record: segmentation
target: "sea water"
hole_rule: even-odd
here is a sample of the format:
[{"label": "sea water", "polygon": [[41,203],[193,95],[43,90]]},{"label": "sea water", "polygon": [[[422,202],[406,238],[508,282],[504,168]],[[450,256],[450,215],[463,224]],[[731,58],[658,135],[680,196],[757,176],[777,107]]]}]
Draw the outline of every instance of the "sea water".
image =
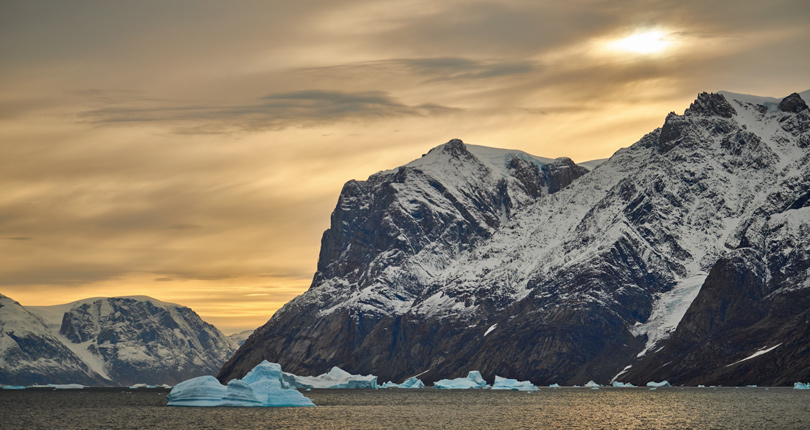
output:
[{"label": "sea water", "polygon": [[319,406],[300,408],[188,408],[166,407],[166,390],[95,389],[42,391],[36,390],[0,390],[0,428],[7,429],[276,429],[294,428],[311,429],[411,429],[430,428],[453,429],[489,428],[530,429],[784,429],[810,428],[810,391],[787,388],[643,388],[603,388],[596,390],[581,388],[542,389],[535,393],[480,390],[449,391],[432,389],[314,390],[304,393]]}]

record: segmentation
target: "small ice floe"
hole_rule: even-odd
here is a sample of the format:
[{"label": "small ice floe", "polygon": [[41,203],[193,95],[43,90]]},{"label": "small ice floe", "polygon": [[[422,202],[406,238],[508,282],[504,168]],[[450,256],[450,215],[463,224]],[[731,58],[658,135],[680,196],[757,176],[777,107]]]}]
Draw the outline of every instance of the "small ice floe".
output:
[{"label": "small ice floe", "polygon": [[795,382],[794,385],[794,389],[810,390],[810,383]]},{"label": "small ice floe", "polygon": [[433,387],[439,389],[476,389],[487,388],[489,387],[481,375],[479,371],[469,371],[467,378],[457,378],[450,380],[444,379],[434,382]]},{"label": "small ice floe", "polygon": [[55,390],[72,390],[83,389],[87,387],[80,384],[46,384],[44,385],[34,385],[30,388],[51,388]]},{"label": "small ice floe", "polygon": [[374,389],[379,388],[376,375],[355,375],[345,371],[335,366],[329,372],[316,376],[300,376],[287,373],[284,374],[285,379],[294,387],[303,389],[310,388],[370,388]]},{"label": "small ice floe", "polygon": [[395,388],[414,389],[425,388],[425,384],[419,379],[415,377],[410,377],[405,381],[401,384],[397,384],[390,381],[387,382],[382,385],[382,388]]},{"label": "small ice floe", "polygon": [[631,383],[624,383],[616,381],[615,380],[612,384],[613,387],[625,388],[626,387],[636,387]]},{"label": "small ice floe", "polygon": [[134,384],[128,387],[128,388],[133,389],[137,389],[146,388],[150,389],[157,388],[157,386],[155,385],[149,385],[142,383],[138,383],[140,384]]},{"label": "small ice floe", "polygon": [[25,386],[11,385],[5,385],[1,387],[4,390],[23,390],[27,388]]},{"label": "small ice floe", "polygon": [[597,388],[601,387],[601,385],[592,380],[591,380],[584,385],[587,388]]},{"label": "small ice floe", "polygon": [[647,387],[659,388],[657,387],[671,387],[670,383],[667,381],[657,382],[651,381],[646,384]]},{"label": "small ice floe", "polygon": [[529,381],[519,381],[515,379],[509,379],[496,376],[495,381],[491,388],[493,390],[502,390],[523,391],[530,392],[535,391],[539,391],[539,388],[534,385]]},{"label": "small ice floe", "polygon": [[549,388],[561,388],[561,386],[559,384],[555,383],[549,385]]},{"label": "small ice floe", "polygon": [[285,407],[314,406],[313,402],[288,384],[283,378],[280,364],[263,361],[252,370],[241,380],[236,379],[229,381],[227,386],[223,386],[215,377],[209,375],[199,377],[184,381],[176,385],[167,396],[170,406],[211,407],[223,406],[236,407]]}]

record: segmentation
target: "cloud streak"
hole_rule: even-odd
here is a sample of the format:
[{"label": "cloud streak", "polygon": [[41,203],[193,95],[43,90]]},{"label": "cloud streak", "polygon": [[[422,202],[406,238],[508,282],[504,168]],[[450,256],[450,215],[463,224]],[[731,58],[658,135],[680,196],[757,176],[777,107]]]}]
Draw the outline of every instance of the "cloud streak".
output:
[{"label": "cloud streak", "polygon": [[320,90],[309,90],[293,92],[272,93],[258,99],[255,103],[235,106],[217,106],[203,105],[167,106],[153,105],[142,107],[107,107],[82,112],[77,116],[83,121],[96,125],[134,124],[141,123],[192,124],[177,127],[179,131],[194,134],[195,130],[200,133],[214,133],[229,130],[257,131],[266,130],[281,130],[288,127],[303,127],[334,123],[338,121],[373,120],[396,117],[440,115],[455,112],[459,109],[428,102],[415,105],[408,105],[398,101],[382,91],[348,92]]}]

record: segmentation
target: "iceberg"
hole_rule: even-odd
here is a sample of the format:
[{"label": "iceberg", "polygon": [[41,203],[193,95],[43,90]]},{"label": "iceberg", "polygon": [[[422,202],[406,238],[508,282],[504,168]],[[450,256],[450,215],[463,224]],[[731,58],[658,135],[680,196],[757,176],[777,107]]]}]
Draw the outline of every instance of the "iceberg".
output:
[{"label": "iceberg", "polygon": [[4,390],[23,390],[27,388],[25,386],[11,385],[5,385],[1,387]]},{"label": "iceberg", "polygon": [[489,388],[479,371],[469,371],[467,378],[457,378],[450,380],[444,379],[434,382],[433,387],[439,389],[474,389]]},{"label": "iceberg", "polygon": [[34,385],[30,388],[51,388],[55,390],[68,390],[83,389],[87,387],[80,384],[47,384],[45,385]]},{"label": "iceberg", "polygon": [[550,385],[549,384],[549,388],[561,388],[559,384],[555,383]]},{"label": "iceberg", "polygon": [[408,389],[415,388],[413,389],[425,388],[425,384],[419,379],[415,377],[411,377],[405,381],[401,384],[397,384],[390,381],[387,382],[382,385],[382,388],[403,388]]},{"label": "iceberg", "polygon": [[528,392],[539,391],[539,388],[534,385],[529,381],[519,381],[515,379],[509,379],[496,376],[495,381],[491,388],[493,390],[501,390],[524,391]]},{"label": "iceberg", "polygon": [[375,389],[379,387],[377,383],[377,376],[373,375],[353,375],[337,367],[333,367],[329,372],[316,376],[300,376],[289,374],[285,374],[288,381],[295,388],[371,388]]},{"label": "iceberg", "polygon": [[794,389],[800,389],[805,390],[810,389],[810,383],[795,382],[794,385]]},{"label": "iceberg", "polygon": [[220,383],[214,376],[206,375],[184,381],[176,385],[167,396],[169,401],[168,406],[222,406],[222,400],[225,396],[227,392],[227,388]]},{"label": "iceberg", "polygon": [[612,384],[613,387],[636,387],[631,383],[621,383],[623,382],[614,381]]},{"label": "iceberg", "polygon": [[670,383],[668,381],[656,382],[651,381],[646,384],[647,387],[655,387],[653,388],[662,387],[671,387]]},{"label": "iceberg", "polygon": [[252,369],[242,380],[237,379],[229,381],[227,386],[223,386],[215,377],[209,375],[193,378],[182,382],[176,385],[167,396],[169,406],[206,407],[228,406],[233,407],[283,407],[314,406],[311,400],[290,386],[284,379],[284,375],[279,364],[264,361]]},{"label": "iceberg", "polygon": [[597,388],[601,387],[601,385],[592,380],[591,380],[585,384],[584,387],[589,388]]}]

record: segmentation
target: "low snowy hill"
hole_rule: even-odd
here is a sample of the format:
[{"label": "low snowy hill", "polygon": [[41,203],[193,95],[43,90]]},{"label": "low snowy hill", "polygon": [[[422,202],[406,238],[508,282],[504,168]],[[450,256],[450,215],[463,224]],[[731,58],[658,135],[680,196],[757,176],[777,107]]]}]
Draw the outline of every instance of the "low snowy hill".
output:
[{"label": "low snowy hill", "polygon": [[[385,380],[398,380],[418,373],[427,382],[479,368],[487,379],[497,375],[545,385],[551,383],[582,384],[590,380],[607,383],[621,372],[634,383],[665,379],[675,383],[707,372],[695,363],[720,338],[705,334],[728,323],[718,302],[745,290],[743,270],[729,272],[722,267],[752,267],[758,292],[739,300],[739,316],[756,307],[759,316],[770,316],[769,328],[792,320],[793,338],[764,353],[782,340],[779,334],[763,343],[762,334],[751,339],[757,346],[740,341],[727,343],[725,354],[741,360],[760,351],[746,362],[776,357],[779,364],[804,353],[790,346],[802,343],[795,324],[804,320],[799,311],[778,316],[786,297],[804,304],[807,254],[805,208],[810,190],[810,113],[799,94],[764,104],[749,96],[701,93],[683,115],[669,114],[663,125],[589,172],[565,159],[553,161],[521,153],[449,142],[408,165],[345,186],[323,239],[318,268],[310,290],[287,304],[250,338],[220,372],[221,381],[241,376],[262,360],[276,361],[297,374],[318,374],[336,365],[353,373],[375,373]],[[687,330],[707,336],[678,371],[663,366],[685,347],[666,347],[689,338]],[[758,382],[777,383],[808,371],[783,368]],[[742,340],[758,319],[732,323]]]},{"label": "low snowy hill", "polygon": [[245,342],[249,336],[253,334],[255,330],[246,330],[241,332],[229,335],[228,336],[229,339],[234,342],[237,346],[241,346]]},{"label": "low snowy hill", "polygon": [[[236,349],[236,345],[213,326],[203,321],[189,308],[156,300],[148,297],[140,297],[92,298],[62,305],[24,308],[16,304],[16,314],[26,316],[25,326],[37,328],[40,339],[28,342],[17,341],[18,348],[7,342],[2,350],[7,351],[28,346],[28,355],[14,360],[21,366],[33,366],[52,350],[62,351],[69,359],[58,359],[67,362],[75,361],[91,376],[80,381],[68,375],[56,375],[60,372],[42,373],[32,372],[27,380],[20,371],[12,371],[20,384],[64,382],[77,382],[89,385],[173,384],[197,376],[214,373]],[[8,328],[11,321],[21,320],[3,315],[0,322]]]}]

